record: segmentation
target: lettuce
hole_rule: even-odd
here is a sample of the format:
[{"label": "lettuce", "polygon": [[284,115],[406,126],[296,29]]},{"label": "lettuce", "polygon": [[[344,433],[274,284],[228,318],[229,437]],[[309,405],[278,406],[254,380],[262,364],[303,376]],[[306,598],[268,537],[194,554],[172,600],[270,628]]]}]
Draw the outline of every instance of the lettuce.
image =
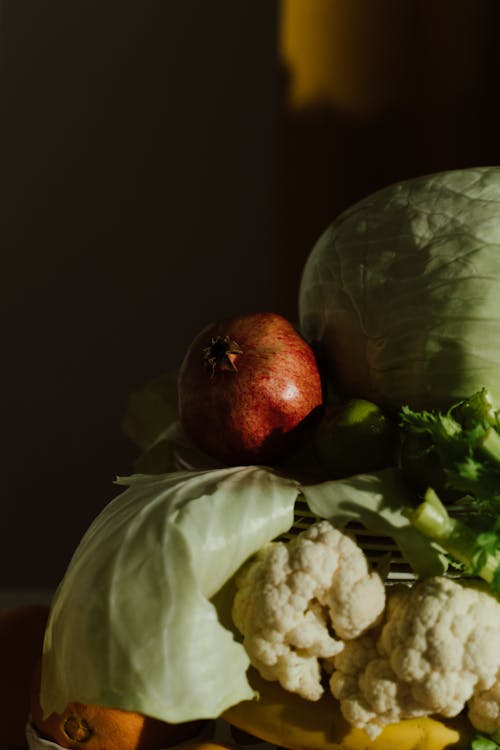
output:
[{"label": "lettuce", "polygon": [[367,399],[393,410],[406,404],[415,409],[444,408],[487,385],[495,401],[500,402],[500,167],[488,167],[439,173],[395,184],[372,194],[345,211],[322,234],[306,262],[299,291],[299,316],[302,333],[317,346],[318,353],[340,393]]}]

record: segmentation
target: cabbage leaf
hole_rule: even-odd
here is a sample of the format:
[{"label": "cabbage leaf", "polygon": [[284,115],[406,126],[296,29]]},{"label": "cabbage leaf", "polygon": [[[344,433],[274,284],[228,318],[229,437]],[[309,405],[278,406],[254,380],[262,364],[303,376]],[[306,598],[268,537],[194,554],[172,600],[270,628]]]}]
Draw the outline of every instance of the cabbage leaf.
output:
[{"label": "cabbage leaf", "polygon": [[297,484],[260,467],[248,467],[152,476],[137,475],[118,481],[127,489],[108,504],[91,525],[76,550],[53,601],[44,644],[41,702],[45,714],[63,711],[68,702],[75,700],[141,712],[171,722],[219,716],[225,708],[254,695],[245,675],[249,662],[242,645],[221,624],[211,598],[251,554],[270,540],[289,529],[293,522],[293,508],[298,492]]},{"label": "cabbage leaf", "polygon": [[151,381],[129,395],[126,413],[122,422],[122,428],[127,437],[143,451],[148,450],[157,440],[166,427],[177,419],[178,415],[177,386],[177,371],[171,371]]},{"label": "cabbage leaf", "polygon": [[302,491],[310,509],[315,515],[330,520],[338,527],[344,526],[350,521],[358,521],[373,533],[392,537],[397,544],[403,556],[417,575],[424,576],[441,575],[447,570],[446,559],[441,549],[413,527],[405,514],[405,509],[413,503],[399,470],[390,468],[368,474],[361,474],[344,479],[332,480],[303,487]]},{"label": "cabbage leaf", "polygon": [[313,513],[341,527],[350,519],[357,519],[374,532],[391,535],[418,573],[432,574],[445,569],[433,543],[409,525],[402,512],[407,499],[395,469],[307,486],[264,467],[251,466],[179,472],[160,475],[135,475],[117,481],[126,489],[106,506],[90,526],[76,550],[54,598],[44,641],[41,698],[43,713],[62,712],[70,701],[98,704],[139,712],[173,723],[220,716],[228,707],[255,696],[246,675],[250,663],[230,616],[235,575],[245,561],[268,542],[288,532],[293,524],[295,500],[304,497]]}]

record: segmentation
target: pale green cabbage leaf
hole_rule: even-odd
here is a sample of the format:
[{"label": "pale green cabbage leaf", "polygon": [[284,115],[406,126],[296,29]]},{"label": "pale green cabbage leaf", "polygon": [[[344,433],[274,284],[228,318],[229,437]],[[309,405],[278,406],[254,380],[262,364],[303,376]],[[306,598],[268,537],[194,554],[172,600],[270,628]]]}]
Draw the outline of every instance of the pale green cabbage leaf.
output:
[{"label": "pale green cabbage leaf", "polygon": [[178,415],[177,384],[177,371],[172,371],[150,381],[140,388],[130,394],[125,415],[122,424],[123,432],[143,451],[148,450],[157,440],[166,427],[177,419]]},{"label": "pale green cabbage leaf", "polygon": [[357,475],[344,479],[332,480],[302,487],[302,492],[311,511],[317,516],[330,520],[339,528],[346,526],[351,521],[357,521],[375,534],[391,537],[397,544],[404,558],[410,565],[416,575],[423,576],[442,575],[447,569],[446,557],[440,548],[414,529],[404,512],[405,508],[411,506],[412,501],[405,483],[397,469],[389,468],[377,472]]},{"label": "pale green cabbage leaf", "polygon": [[254,695],[245,675],[249,662],[242,645],[235,640],[234,634],[221,625],[211,598],[252,554],[270,540],[289,529],[293,522],[293,508],[298,492],[297,484],[260,467],[247,467],[153,476],[135,476],[119,481],[128,488],[106,506],[87,531],[79,545],[54,598],[44,643],[41,703],[45,713],[62,712],[69,701],[107,705],[140,712],[171,722],[217,717],[226,708]]},{"label": "pale green cabbage leaf", "polygon": [[342,394],[367,398],[383,406],[397,409],[406,403],[413,408],[443,408],[487,386],[495,401],[500,401],[500,166],[445,172],[413,179],[384,188],[364,199],[340,215],[319,238],[304,267],[299,294],[299,316],[302,333],[315,344],[332,381]]}]

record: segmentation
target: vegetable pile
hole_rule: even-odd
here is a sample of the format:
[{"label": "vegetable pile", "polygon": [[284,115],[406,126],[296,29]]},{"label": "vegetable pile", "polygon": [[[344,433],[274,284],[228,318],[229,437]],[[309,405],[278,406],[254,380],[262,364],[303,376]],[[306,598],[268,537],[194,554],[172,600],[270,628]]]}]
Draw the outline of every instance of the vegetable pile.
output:
[{"label": "vegetable pile", "polygon": [[[321,237],[306,263],[299,293],[299,329],[270,312],[210,325],[193,340],[180,369],[179,384],[168,374],[132,397],[124,429],[142,450],[133,476],[116,480],[124,489],[96,518],[79,544],[56,594],[46,631],[40,700],[45,713],[62,712],[69,701],[115,706],[175,723],[215,717],[259,700],[249,676],[253,670],[307,705],[330,697],[348,723],[373,739],[395,723],[420,717],[450,718],[466,712],[471,726],[482,734],[473,747],[495,747],[500,734],[500,168],[485,168],[432,175],[382,189],[339,216]],[[379,541],[388,539],[410,572],[404,583],[394,584],[392,555],[375,557],[352,529],[361,527]],[[282,744],[293,748],[301,743],[285,736]]]}]

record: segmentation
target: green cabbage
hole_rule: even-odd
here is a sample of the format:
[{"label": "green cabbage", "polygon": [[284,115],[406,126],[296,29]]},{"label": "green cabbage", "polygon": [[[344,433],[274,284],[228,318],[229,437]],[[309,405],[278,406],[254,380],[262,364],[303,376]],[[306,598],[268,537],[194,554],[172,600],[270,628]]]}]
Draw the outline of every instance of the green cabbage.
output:
[{"label": "green cabbage", "polygon": [[500,167],[489,167],[440,173],[392,185],[365,198],[338,217],[319,239],[306,262],[299,292],[299,316],[302,333],[315,344],[331,380],[343,394],[369,399],[390,409],[407,404],[416,409],[443,408],[487,386],[495,401],[500,401]]},{"label": "green cabbage", "polygon": [[150,715],[172,723],[219,716],[225,709],[255,695],[246,677],[249,660],[230,619],[235,574],[243,563],[263,545],[291,529],[296,498],[303,497],[314,513],[342,527],[351,519],[359,520],[377,533],[393,535],[405,557],[421,575],[444,571],[441,556],[431,541],[411,527],[401,508],[410,501],[396,469],[307,486],[262,467],[236,467],[150,476],[138,475],[118,481],[127,488],[106,506],[87,531],[76,550],[53,601],[44,643],[41,702],[45,714],[61,713],[71,701],[113,706]]},{"label": "green cabbage", "polygon": [[144,713],[171,722],[217,717],[225,708],[254,695],[245,675],[249,661],[243,647],[221,623],[215,606],[210,600],[243,562],[261,546],[290,528],[298,489],[296,483],[257,466],[154,476],[136,475],[120,482],[129,487],[105,507],[84,536],[54,597],[44,643],[41,702],[45,714],[61,713],[70,701],[112,706]]}]

